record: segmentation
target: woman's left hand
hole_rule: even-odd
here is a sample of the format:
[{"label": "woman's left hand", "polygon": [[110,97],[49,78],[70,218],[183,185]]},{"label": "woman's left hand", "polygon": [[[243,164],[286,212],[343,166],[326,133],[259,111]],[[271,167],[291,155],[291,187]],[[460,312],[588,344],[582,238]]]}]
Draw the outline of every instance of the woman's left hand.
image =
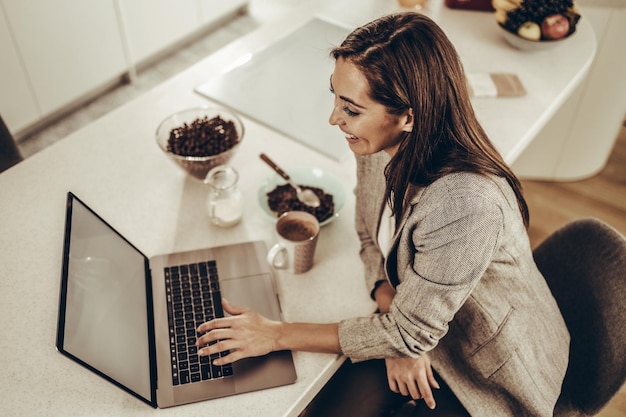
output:
[{"label": "woman's left hand", "polygon": [[202,335],[198,340],[196,345],[200,348],[198,353],[201,357],[228,351],[229,353],[213,361],[214,365],[225,365],[247,357],[261,356],[274,351],[277,323],[262,316],[252,309],[231,305],[227,300],[223,299],[222,304],[225,312],[229,313],[231,317],[217,318],[204,323],[198,327],[197,332]]},{"label": "woman's left hand", "polygon": [[400,393],[405,396],[410,396],[414,399],[418,399],[423,398],[429,408],[434,409],[436,404],[432,392],[431,387],[438,389],[441,388],[434,377],[429,357],[425,354],[416,359],[408,357],[394,358],[385,358],[388,380],[390,389],[394,392]]}]

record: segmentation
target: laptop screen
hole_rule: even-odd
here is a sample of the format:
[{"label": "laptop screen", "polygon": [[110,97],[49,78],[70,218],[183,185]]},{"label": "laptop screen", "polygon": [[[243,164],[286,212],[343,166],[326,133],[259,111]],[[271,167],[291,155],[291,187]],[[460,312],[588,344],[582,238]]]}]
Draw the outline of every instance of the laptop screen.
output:
[{"label": "laptop screen", "polygon": [[140,252],[73,195],[68,193],[68,202],[57,342],[59,351],[155,407],[154,387],[151,383],[151,374],[154,370],[151,359],[151,313],[152,305],[151,301],[150,280],[146,278],[147,260]]}]

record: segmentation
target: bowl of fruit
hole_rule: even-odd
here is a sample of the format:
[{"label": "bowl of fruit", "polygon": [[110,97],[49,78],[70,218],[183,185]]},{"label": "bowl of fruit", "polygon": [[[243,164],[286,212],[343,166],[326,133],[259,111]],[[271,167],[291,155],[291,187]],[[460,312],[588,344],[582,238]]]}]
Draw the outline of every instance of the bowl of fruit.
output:
[{"label": "bowl of fruit", "polygon": [[577,6],[573,0],[492,0],[492,5],[495,10],[496,21],[503,30],[503,35],[506,41],[515,47],[522,50],[535,51],[549,49],[571,38],[581,17]]}]

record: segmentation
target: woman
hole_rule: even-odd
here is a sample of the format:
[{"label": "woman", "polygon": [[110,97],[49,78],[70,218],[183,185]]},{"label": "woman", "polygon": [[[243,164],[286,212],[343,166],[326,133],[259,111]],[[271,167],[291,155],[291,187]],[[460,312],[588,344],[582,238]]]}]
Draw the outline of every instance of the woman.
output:
[{"label": "woman", "polygon": [[361,400],[374,404],[363,408],[376,415],[408,398],[422,399],[433,409],[440,392],[451,390],[462,405],[459,415],[486,416],[551,416],[567,366],[569,336],[557,306],[543,278],[534,263],[526,231],[529,217],[519,181],[501,158],[476,119],[470,101],[462,65],[451,42],[434,22],[418,13],[403,13],[383,17],[353,31],[332,53],[336,64],[330,81],[335,100],[329,123],[340,127],[357,159],[356,222],[367,283],[381,313],[330,324],[272,322],[249,309],[223,304],[232,317],[206,322],[197,331],[206,333],[199,340],[200,345],[222,340],[200,351],[204,355],[226,350],[231,352],[216,362],[220,364],[281,349],[344,353],[352,361],[338,378],[374,373],[390,389],[368,394]]}]

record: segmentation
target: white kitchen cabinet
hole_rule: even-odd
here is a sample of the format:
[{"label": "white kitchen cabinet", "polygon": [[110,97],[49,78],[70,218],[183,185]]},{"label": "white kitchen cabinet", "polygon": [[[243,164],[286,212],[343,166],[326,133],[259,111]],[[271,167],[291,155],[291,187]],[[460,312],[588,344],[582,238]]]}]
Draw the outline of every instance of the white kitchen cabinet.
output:
[{"label": "white kitchen cabinet", "polygon": [[581,6],[582,18],[590,21],[594,29],[598,45],[595,58],[586,79],[566,101],[528,147],[513,164],[513,168],[517,175],[525,179],[560,181],[574,181],[584,179],[594,175],[603,169],[610,155],[626,112],[626,56],[623,44],[626,37],[626,2],[616,0],[612,2],[587,2]]},{"label": "white kitchen cabinet", "polygon": [[137,65],[157,56],[163,51],[244,9],[248,2],[243,0],[0,0],[0,79],[0,111],[11,132],[18,136],[39,123],[75,107],[104,88],[120,82],[122,76],[134,74]]},{"label": "white kitchen cabinet", "polygon": [[141,62],[168,46],[198,30],[198,14],[195,0],[118,0],[122,19],[126,34],[131,60],[136,63]]},{"label": "white kitchen cabinet", "polygon": [[222,0],[196,0],[198,8],[198,13],[199,21],[201,25],[209,24],[217,19],[221,19],[225,16],[234,11],[242,8],[247,5],[248,1],[246,0],[230,0],[226,1]]},{"label": "white kitchen cabinet", "polygon": [[16,130],[20,129],[37,120],[40,113],[37,107],[34,95],[30,85],[19,55],[14,43],[12,37],[6,16],[2,7],[0,7],[0,58],[0,113],[3,119],[12,129]]},{"label": "white kitchen cabinet", "polygon": [[113,0],[99,1],[69,0],[2,0],[18,51],[21,55],[29,81],[33,89],[42,117],[50,114],[67,104],[123,74],[128,66],[124,54],[122,39],[113,2]]},{"label": "white kitchen cabinet", "polygon": [[560,158],[556,172],[558,178],[575,180],[591,176],[599,172],[605,165],[610,155],[626,114],[626,57],[624,51],[624,42],[626,38],[626,7],[611,10],[608,23],[603,32],[597,55],[596,62],[589,74],[587,86],[583,93],[577,114],[571,126],[571,137]]},{"label": "white kitchen cabinet", "polygon": [[196,32],[225,17],[233,14],[248,3],[244,0],[116,0],[119,5],[121,17],[124,27],[130,57],[135,65],[141,63],[157,54],[161,51],[192,35]]}]

